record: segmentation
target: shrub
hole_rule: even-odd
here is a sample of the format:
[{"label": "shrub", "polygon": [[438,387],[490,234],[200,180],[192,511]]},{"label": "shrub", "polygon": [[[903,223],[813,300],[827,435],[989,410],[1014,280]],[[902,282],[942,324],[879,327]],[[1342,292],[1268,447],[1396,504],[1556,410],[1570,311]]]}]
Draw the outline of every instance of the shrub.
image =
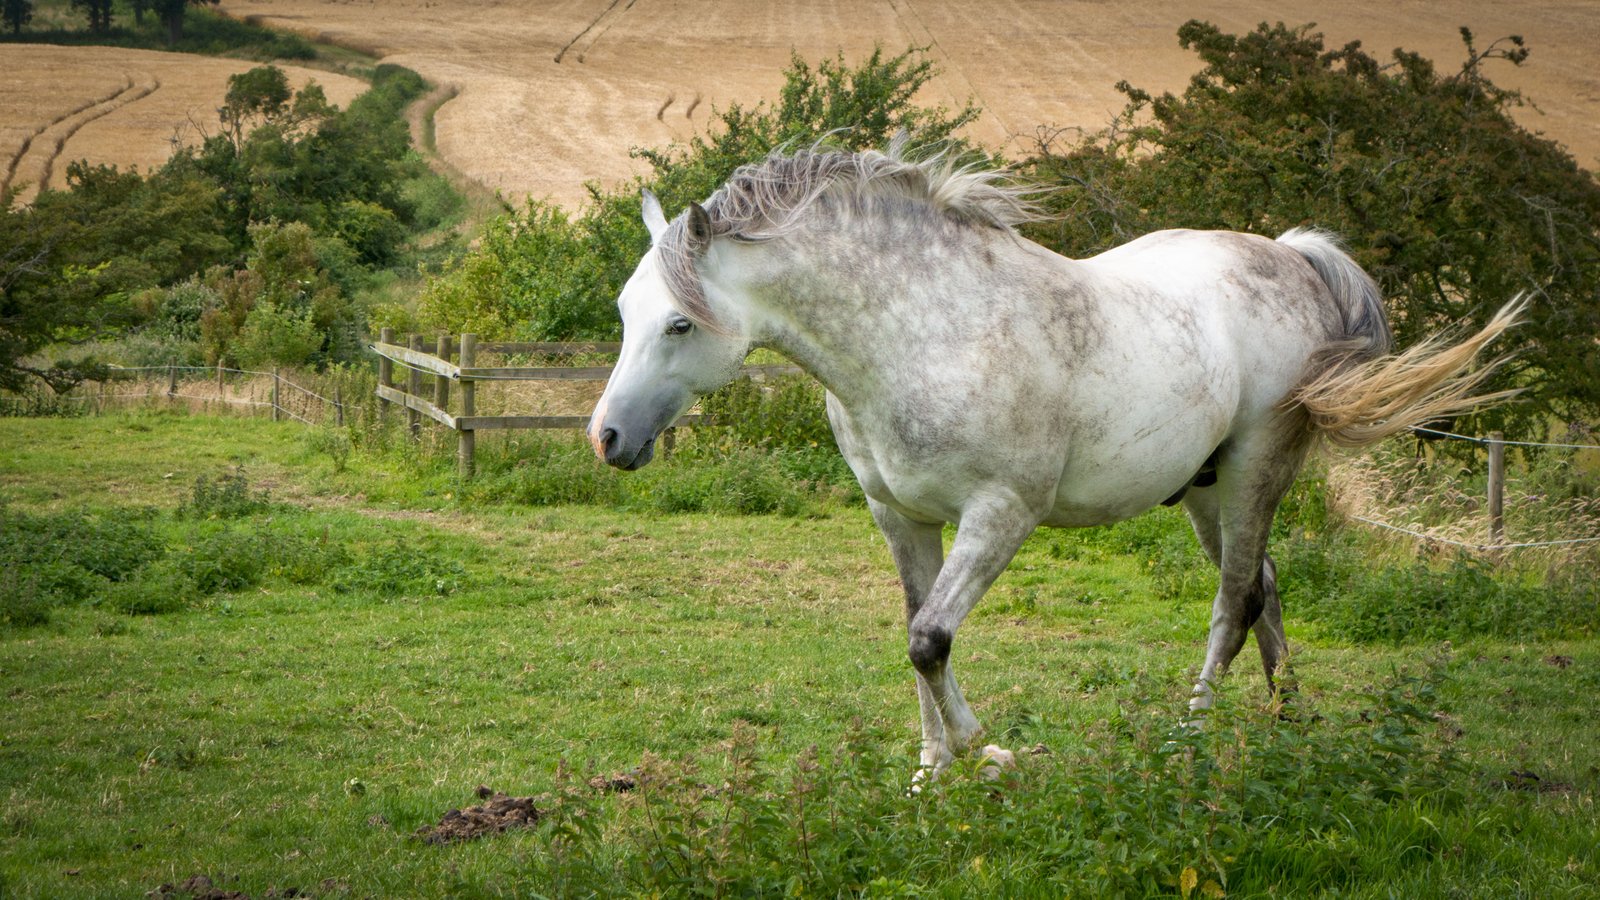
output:
[{"label": "shrub", "polygon": [[1458,70],[1442,72],[1420,54],[1396,49],[1392,63],[1370,56],[1356,42],[1329,51],[1309,26],[1264,25],[1245,35],[1226,34],[1210,23],[1190,21],[1178,31],[1180,45],[1197,53],[1203,66],[1181,95],[1154,96],[1125,82],[1118,85],[1130,102],[1115,128],[1056,148],[1047,142],[1028,166],[1034,178],[1061,187],[1049,198],[1058,217],[1029,231],[1031,236],[1071,256],[1088,256],[1143,233],[1166,227],[1234,229],[1272,235],[1310,223],[1337,231],[1387,296],[1397,340],[1403,346],[1450,323],[1481,327],[1498,307],[1520,291],[1538,296],[1517,332],[1518,355],[1497,374],[1495,387],[1527,386],[1521,401],[1478,414],[1475,433],[1498,428],[1541,436],[1550,413],[1562,419],[1591,419],[1600,413],[1600,382],[1590,376],[1596,360],[1593,336],[1600,328],[1600,185],[1560,145],[1521,128],[1510,113],[1523,99],[1488,79],[1491,62],[1520,64],[1529,54],[1518,36],[1480,48],[1464,27],[1465,61]]}]

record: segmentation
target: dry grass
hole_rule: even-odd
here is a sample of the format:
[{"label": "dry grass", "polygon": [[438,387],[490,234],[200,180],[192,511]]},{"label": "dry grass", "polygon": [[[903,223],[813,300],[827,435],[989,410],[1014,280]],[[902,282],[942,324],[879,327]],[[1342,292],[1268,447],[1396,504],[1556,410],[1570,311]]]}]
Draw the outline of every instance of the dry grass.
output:
[{"label": "dry grass", "polygon": [[[1331,464],[1328,477],[1330,509],[1345,519],[1360,517],[1420,532],[1426,538],[1393,535],[1404,546],[1415,546],[1420,553],[1452,555],[1460,550],[1453,543],[1482,547],[1496,544],[1490,535],[1485,484],[1486,461],[1481,451],[1470,464],[1442,457],[1431,448],[1418,449],[1415,439],[1396,439],[1360,455],[1343,454]],[[1600,536],[1600,496],[1584,488],[1584,467],[1572,459],[1550,454],[1531,460],[1514,450],[1508,454],[1507,481],[1504,497],[1506,543],[1558,542]],[[1517,561],[1534,567],[1552,568],[1582,563],[1592,566],[1600,562],[1600,542],[1516,549]]]},{"label": "dry grass", "polygon": [[[203,138],[200,128],[215,127],[217,107],[221,105],[229,77],[256,66],[252,62],[119,48],[11,44],[0,51],[8,75],[0,84],[0,166],[5,186],[19,187],[17,201],[28,203],[41,185],[60,188],[68,161],[78,160],[147,170],[164,164],[177,144],[196,144]],[[364,82],[348,76],[291,66],[282,66],[296,89],[314,80],[323,87],[330,101],[344,107],[366,87]]]},{"label": "dry grass", "polygon": [[570,208],[585,201],[584,182],[616,183],[641,170],[628,149],[684,140],[706,126],[714,109],[775,97],[791,51],[811,61],[840,52],[857,59],[879,44],[890,50],[924,46],[944,72],[927,90],[923,102],[954,107],[973,100],[987,111],[969,130],[971,138],[1014,155],[1031,150],[1039,128],[1102,128],[1123,102],[1112,86],[1121,78],[1151,90],[1181,90],[1198,66],[1196,56],[1177,47],[1175,31],[1187,18],[1205,18],[1232,32],[1248,31],[1262,21],[1317,22],[1331,48],[1357,38],[1380,55],[1396,45],[1418,50],[1451,70],[1464,58],[1457,27],[1468,24],[1484,42],[1513,33],[1526,35],[1534,55],[1523,68],[1492,67],[1495,82],[1523,90],[1539,105],[1521,110],[1521,121],[1566,143],[1590,167],[1600,158],[1600,70],[1592,66],[1592,48],[1600,43],[1600,20],[1587,5],[1546,1],[1515,4],[1470,0],[1449,4],[1398,4],[1364,0],[1334,5],[1306,0],[1201,0],[1180,6],[1149,0],[1109,4],[1092,0],[1001,0],[985,4],[946,0],[751,0],[737,4],[686,0],[560,0],[540,5],[536,15],[492,0],[386,0],[382,3],[330,3],[325,0],[225,0],[225,12],[305,35],[372,51],[460,91],[436,116],[440,155],[467,176],[513,197],[547,196]]}]

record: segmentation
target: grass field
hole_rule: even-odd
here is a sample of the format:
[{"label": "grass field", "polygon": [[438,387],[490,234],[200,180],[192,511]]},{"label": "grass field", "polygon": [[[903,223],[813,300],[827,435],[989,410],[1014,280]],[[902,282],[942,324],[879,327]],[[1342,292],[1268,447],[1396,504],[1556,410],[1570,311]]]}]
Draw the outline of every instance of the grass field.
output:
[{"label": "grass field", "polygon": [[[1112,529],[1036,534],[958,636],[954,657],[979,715],[1002,744],[1049,749],[997,784],[954,773],[928,791],[907,796],[917,720],[893,570],[864,507],[813,497],[791,516],[670,515],[613,506],[522,506],[459,490],[442,461],[357,450],[342,473],[298,425],[138,411],[91,419],[0,419],[0,510],[17,522],[74,522],[99,538],[69,552],[82,566],[149,538],[160,544],[162,581],[192,599],[158,615],[169,596],[113,580],[33,624],[0,624],[0,679],[7,719],[0,731],[0,896],[132,896],[203,875],[219,888],[262,896],[491,896],[851,894],[874,896],[1309,896],[1599,896],[1600,640],[1588,626],[1544,622],[1538,639],[1472,636],[1454,643],[1356,644],[1285,602],[1300,698],[1283,717],[1268,708],[1252,648],[1241,657],[1213,727],[1198,735],[1173,730],[1202,651],[1213,576],[1171,564],[1186,525],[1169,509]],[[413,832],[477,800],[478,785],[537,798],[544,825],[457,844],[425,844]],[[586,781],[629,771],[639,789],[607,794]]]}]

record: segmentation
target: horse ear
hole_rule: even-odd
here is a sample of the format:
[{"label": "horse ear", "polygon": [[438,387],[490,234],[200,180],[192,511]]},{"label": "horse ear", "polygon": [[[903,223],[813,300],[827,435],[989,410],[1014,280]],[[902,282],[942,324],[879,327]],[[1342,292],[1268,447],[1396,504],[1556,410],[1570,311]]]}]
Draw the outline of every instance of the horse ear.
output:
[{"label": "horse ear", "polygon": [[691,202],[687,210],[687,216],[685,232],[687,245],[691,255],[698,256],[704,253],[709,246],[712,236],[712,230],[709,216],[703,207],[696,203]]},{"label": "horse ear", "polygon": [[642,209],[643,221],[651,237],[652,243],[658,242],[668,225],[661,203],[653,192],[646,188],[642,192]]}]

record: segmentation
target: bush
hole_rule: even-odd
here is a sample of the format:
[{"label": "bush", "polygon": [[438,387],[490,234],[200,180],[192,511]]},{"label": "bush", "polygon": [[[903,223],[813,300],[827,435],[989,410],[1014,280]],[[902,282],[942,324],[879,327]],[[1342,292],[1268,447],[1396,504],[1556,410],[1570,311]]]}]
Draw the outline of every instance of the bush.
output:
[{"label": "bush", "polygon": [[325,337],[314,323],[310,309],[295,311],[264,302],[254,307],[246,316],[243,326],[230,344],[228,352],[240,368],[249,369],[273,366],[301,366],[307,364],[322,347]]},{"label": "bush", "polygon": [[23,514],[0,506],[0,621],[16,626],[45,624],[54,608],[85,600],[135,578],[137,572],[166,554],[165,544],[147,525],[132,518],[90,515],[80,511],[38,515]]},{"label": "bush", "polygon": [[1160,227],[1222,228],[1274,235],[1307,223],[1338,232],[1387,296],[1397,340],[1402,347],[1449,324],[1481,327],[1499,306],[1521,291],[1538,296],[1517,332],[1518,355],[1497,374],[1494,387],[1527,386],[1520,402],[1485,412],[1456,430],[1480,433],[1497,429],[1542,437],[1548,417],[1585,420],[1600,416],[1600,382],[1591,377],[1600,354],[1591,338],[1600,323],[1600,186],[1562,147],[1519,126],[1510,114],[1522,97],[1495,85],[1485,71],[1493,60],[1519,65],[1529,53],[1517,36],[1481,49],[1463,28],[1466,59],[1458,71],[1441,73],[1420,54],[1397,49],[1391,64],[1369,55],[1356,43],[1325,51],[1321,37],[1306,28],[1263,25],[1247,35],[1228,35],[1209,23],[1191,21],[1178,30],[1180,44],[1198,54],[1203,67],[1181,95],[1154,96],[1125,82],[1118,85],[1130,102],[1115,128],[1057,148],[1047,142],[1028,166],[1031,176],[1060,188],[1049,198],[1058,216],[1028,233],[1069,256],[1088,256]]},{"label": "bush", "polygon": [[1485,636],[1514,637],[1570,636],[1600,632],[1600,597],[1591,583],[1581,579],[1553,577],[1540,584],[1497,569],[1493,563],[1463,554],[1444,563],[1374,566],[1370,558],[1331,542],[1291,541],[1279,571],[1285,606],[1326,625],[1331,634],[1351,642],[1401,644]]}]

